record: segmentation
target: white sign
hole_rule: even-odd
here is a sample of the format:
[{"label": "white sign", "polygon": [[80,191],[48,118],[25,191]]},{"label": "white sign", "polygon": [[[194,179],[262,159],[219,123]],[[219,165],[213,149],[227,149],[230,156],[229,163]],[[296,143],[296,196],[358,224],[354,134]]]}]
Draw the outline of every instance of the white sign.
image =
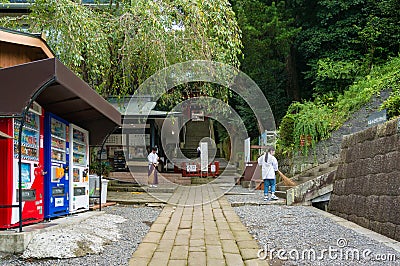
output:
[{"label": "white sign", "polygon": [[195,164],[191,165],[187,165],[187,167],[186,171],[189,172],[196,172],[197,167],[196,166]]},{"label": "white sign", "polygon": [[386,109],[382,110],[382,111],[371,114],[368,119],[368,126],[373,126],[378,124],[383,123],[387,121],[387,116]]},{"label": "white sign", "polygon": [[204,112],[202,111],[197,111],[193,110],[191,115],[192,121],[204,121]]},{"label": "white sign", "polygon": [[248,139],[245,139],[244,144],[244,155],[245,159],[244,157],[245,162],[249,162],[250,160],[250,138],[246,138]]},{"label": "white sign", "polygon": [[206,172],[208,171],[208,143],[206,142],[202,142],[200,143],[201,155],[201,171]]},{"label": "white sign", "polygon": [[210,169],[212,173],[215,173],[216,171],[216,166],[217,165],[213,164],[211,165],[211,169]]},{"label": "white sign", "polygon": [[64,198],[55,198],[55,207],[65,206],[64,205]]}]

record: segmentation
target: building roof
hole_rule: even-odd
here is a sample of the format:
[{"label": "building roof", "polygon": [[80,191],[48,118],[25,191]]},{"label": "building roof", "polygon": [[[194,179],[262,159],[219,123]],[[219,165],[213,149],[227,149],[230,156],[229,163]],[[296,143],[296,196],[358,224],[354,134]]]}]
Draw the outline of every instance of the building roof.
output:
[{"label": "building roof", "polygon": [[125,119],[134,118],[141,118],[145,117],[152,118],[165,118],[171,115],[179,116],[183,114],[180,112],[162,111],[154,110],[157,102],[152,101],[152,97],[150,95],[140,96],[132,95],[119,100],[117,97],[109,97],[108,100],[121,114]]},{"label": "building roof", "polygon": [[30,101],[35,101],[44,108],[45,112],[51,112],[70,122],[90,131],[90,145],[100,145],[105,137],[112,132],[114,128],[121,125],[121,114],[116,109],[97,93],[85,82],[77,76],[56,58],[50,58],[7,68],[0,69],[0,80],[2,96],[0,98],[0,114],[7,115],[16,115],[21,114]]},{"label": "building roof", "polygon": [[52,58],[54,57],[54,54],[43,38],[42,34],[36,34],[28,33],[0,27],[0,42],[8,43],[16,45],[21,45],[26,46],[26,49],[30,49],[32,53],[35,53],[37,59]]}]

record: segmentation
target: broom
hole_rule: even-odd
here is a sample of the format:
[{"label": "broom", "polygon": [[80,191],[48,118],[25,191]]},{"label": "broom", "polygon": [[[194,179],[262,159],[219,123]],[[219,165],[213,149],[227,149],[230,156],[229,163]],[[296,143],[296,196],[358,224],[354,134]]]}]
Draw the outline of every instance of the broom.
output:
[{"label": "broom", "polygon": [[281,177],[283,182],[285,186],[296,186],[297,184],[289,178],[282,173],[282,172],[278,170],[278,172],[280,176]]}]

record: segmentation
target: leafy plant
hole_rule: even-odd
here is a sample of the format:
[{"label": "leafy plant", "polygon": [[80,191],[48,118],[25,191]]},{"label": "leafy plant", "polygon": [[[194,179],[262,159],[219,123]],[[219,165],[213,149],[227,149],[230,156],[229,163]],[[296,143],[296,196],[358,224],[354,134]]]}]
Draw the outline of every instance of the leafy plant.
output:
[{"label": "leafy plant", "polygon": [[[81,5],[82,1],[62,0],[36,0],[31,2],[29,13],[19,16],[1,16],[0,21],[1,26],[20,29],[22,24],[27,26],[29,32],[44,32],[49,45],[59,59],[103,96],[133,94],[140,84],[156,72],[174,64],[192,60],[207,60],[220,62],[239,68],[239,57],[241,53],[241,33],[231,6],[227,0],[218,0],[190,1],[186,0],[166,1],[149,1],[145,0],[129,1],[122,0],[104,1],[110,5],[95,6]],[[221,99],[227,99],[228,89],[221,90]],[[175,99],[181,99],[182,94],[178,93],[171,95]],[[214,92],[214,88],[208,85],[207,92]]]},{"label": "leafy plant", "polygon": [[297,150],[303,150],[306,154],[309,148],[314,147],[317,141],[328,138],[331,130],[330,117],[332,112],[325,104],[316,104],[310,101],[302,103],[293,103],[289,108],[290,114],[287,120],[289,123],[283,125],[288,125],[292,119],[293,123],[293,131],[292,135],[288,132],[284,133],[284,128],[280,127],[280,135],[286,136],[288,141],[291,135],[293,137],[292,142]]},{"label": "leafy plant", "polygon": [[91,163],[89,167],[90,173],[95,174],[99,176],[108,177],[112,169],[112,168],[108,162],[102,161],[101,162],[97,160],[96,161]]},{"label": "leafy plant", "polygon": [[[377,95],[383,90],[392,89],[390,97],[383,103],[381,109],[386,108],[389,117],[400,115],[400,57],[394,58],[385,65],[379,67],[375,67],[367,76],[358,78],[343,94],[337,94],[336,101],[334,101],[336,94],[328,93],[317,97],[314,101],[296,102],[290,106],[287,113],[283,119],[279,129],[280,137],[279,143],[282,151],[288,152],[291,150],[302,150],[307,152],[309,148],[313,148],[318,141],[329,137],[331,132],[341,126],[349,117],[353,113],[362,106],[370,101],[373,95]],[[301,140],[305,141],[302,144]]]},{"label": "leafy plant", "polygon": [[387,109],[387,115],[391,118],[400,115],[400,91],[398,90],[394,92],[393,92],[390,97],[386,100],[382,106],[382,109]]},{"label": "leafy plant", "polygon": [[317,72],[316,77],[313,83],[315,86],[314,91],[320,94],[327,93],[333,90],[333,89],[338,92],[342,92],[351,84],[352,84],[357,75],[360,68],[360,63],[357,61],[335,61],[329,58],[324,58],[319,60],[317,64],[318,69]]}]

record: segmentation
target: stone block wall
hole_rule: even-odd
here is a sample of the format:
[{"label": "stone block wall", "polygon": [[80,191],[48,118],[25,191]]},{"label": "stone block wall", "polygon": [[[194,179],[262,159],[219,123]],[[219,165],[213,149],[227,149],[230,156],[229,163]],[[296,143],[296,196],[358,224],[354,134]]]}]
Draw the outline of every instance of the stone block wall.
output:
[{"label": "stone block wall", "polygon": [[333,190],[328,208],[329,212],[358,224],[364,227],[391,238],[400,241],[400,120],[396,119],[388,122],[351,135],[345,136],[342,141],[339,166],[336,173]]}]

